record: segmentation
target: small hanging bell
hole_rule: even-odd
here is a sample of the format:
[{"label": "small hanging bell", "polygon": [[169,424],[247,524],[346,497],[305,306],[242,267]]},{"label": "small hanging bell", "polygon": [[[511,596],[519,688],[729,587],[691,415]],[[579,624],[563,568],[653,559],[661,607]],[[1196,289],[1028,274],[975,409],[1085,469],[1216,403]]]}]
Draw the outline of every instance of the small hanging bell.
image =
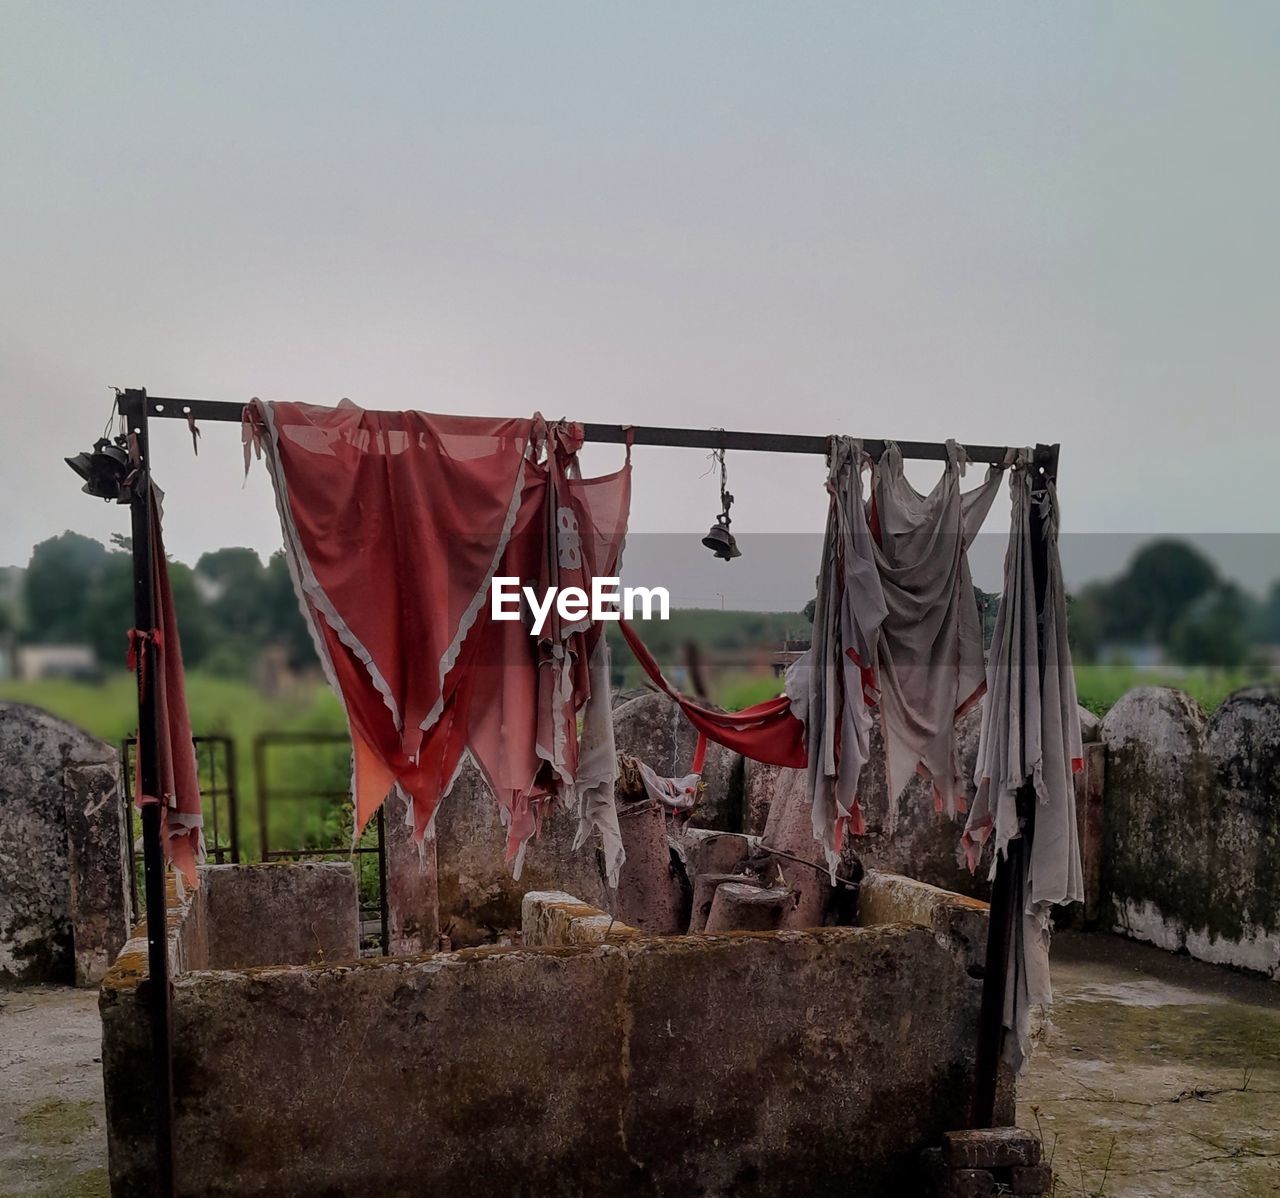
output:
[{"label": "small hanging bell", "polygon": [[721,513],[717,517],[707,535],[702,539],[702,543],[711,550],[717,558],[728,561],[741,556],[741,552],[730,530],[730,510],[735,497],[727,489],[727,473],[724,450],[720,448],[713,450],[711,456],[714,468],[718,464],[720,477]]},{"label": "small hanging bell", "polygon": [[741,552],[729,528],[727,518],[723,515],[718,517],[708,533],[702,540],[703,544],[711,550],[717,558],[728,561],[741,556]]}]

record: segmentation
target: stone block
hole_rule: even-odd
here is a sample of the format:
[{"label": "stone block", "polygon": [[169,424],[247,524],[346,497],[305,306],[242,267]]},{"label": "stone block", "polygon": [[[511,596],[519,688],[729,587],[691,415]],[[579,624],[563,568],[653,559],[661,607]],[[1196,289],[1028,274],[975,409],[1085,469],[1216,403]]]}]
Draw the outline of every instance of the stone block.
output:
[{"label": "stone block", "polygon": [[995,1179],[990,1171],[982,1169],[960,1168],[950,1170],[946,1185],[943,1192],[946,1198],[987,1198],[995,1193]]},{"label": "stone block", "polygon": [[691,897],[683,870],[668,840],[668,819],[661,804],[651,798],[637,802],[620,804],[618,812],[620,830],[626,852],[612,909],[621,922],[654,934],[673,935],[686,931]]},{"label": "stone block", "polygon": [[113,755],[106,761],[68,765],[64,773],[69,879],[69,908],[75,964],[75,983],[80,986],[98,985],[128,937],[132,917],[129,874],[131,863],[127,818],[117,759]]},{"label": "stone block", "polygon": [[201,867],[201,886],[207,930],[209,968],[236,969],[266,965],[293,965],[356,959],[359,955],[359,917],[357,887],[353,866],[348,862],[281,862],[253,865],[217,865]]},{"label": "stone block", "polygon": [[734,873],[751,852],[759,847],[759,839],[734,833],[726,833],[699,827],[686,826],[674,835],[677,849],[684,859],[688,877],[693,878],[700,874]]},{"label": "stone block", "polygon": [[786,911],[794,902],[794,893],[786,888],[765,888],[754,884],[730,881],[722,883],[715,888],[704,930],[707,935],[730,932],[777,930],[781,925]]},{"label": "stone block", "polygon": [[592,907],[563,892],[529,892],[524,896],[522,911],[522,945],[526,948],[536,948],[613,943],[641,936],[641,932],[616,920],[608,913]]},{"label": "stone block", "polygon": [[1010,1174],[1010,1192],[1023,1198],[1038,1198],[1052,1194],[1054,1181],[1051,1166],[1043,1162],[1036,1165],[1012,1167]]},{"label": "stone block", "polygon": [[[788,769],[780,772],[777,787],[762,842],[763,851],[777,850],[788,855],[774,857],[778,869],[795,896],[794,903],[783,915],[781,926],[794,929],[822,927],[833,896],[824,850],[813,835],[811,812],[805,770]],[[775,871],[768,880],[772,883],[778,879]]]},{"label": "stone block", "polygon": [[[123,814],[118,797],[108,793],[117,757],[116,749],[37,708],[14,702],[0,702],[0,984],[92,982],[100,974],[102,962],[120,949],[129,920],[128,875],[120,855],[127,846],[115,823]],[[68,812],[74,815],[76,846],[74,863]]]},{"label": "stone block", "polygon": [[572,811],[556,807],[543,821],[540,833],[527,847],[519,880],[506,860],[506,835],[495,798],[475,766],[468,761],[436,813],[436,859],[440,925],[456,948],[489,942],[499,933],[520,928],[522,896],[529,891],[561,890],[579,897],[588,904],[608,910],[612,899],[601,872],[597,847],[592,842],[575,851],[572,846],[577,833],[577,817]]},{"label": "stone block", "polygon": [[1039,1163],[1041,1152],[1040,1141],[1035,1135],[1016,1127],[949,1131],[943,1138],[943,1159],[951,1169],[1006,1169],[1016,1166],[1031,1166]]},{"label": "stone block", "polygon": [[705,932],[717,890],[723,882],[750,885],[759,885],[754,880],[739,874],[720,874],[700,874],[694,879],[692,909],[688,931],[692,934]]}]

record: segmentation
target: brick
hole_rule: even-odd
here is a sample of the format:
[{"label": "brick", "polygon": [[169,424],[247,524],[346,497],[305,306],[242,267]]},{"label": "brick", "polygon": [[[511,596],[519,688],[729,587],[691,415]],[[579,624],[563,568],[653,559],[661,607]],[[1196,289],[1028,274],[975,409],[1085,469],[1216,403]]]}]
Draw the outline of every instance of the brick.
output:
[{"label": "brick", "polygon": [[1011,1193],[1025,1198],[1039,1198],[1052,1193],[1053,1185],[1053,1174],[1051,1166],[1043,1162],[1037,1165],[1023,1166],[1016,1166],[1011,1169]]},{"label": "brick", "polygon": [[1032,1134],[1015,1127],[997,1128],[947,1132],[944,1137],[943,1154],[945,1162],[954,1169],[1002,1169],[1017,1166],[1031,1166],[1039,1163],[1041,1147],[1038,1139]]},{"label": "brick", "polygon": [[943,1192],[946,1198],[989,1198],[994,1192],[994,1178],[989,1170],[961,1168],[951,1170],[947,1185]]},{"label": "brick", "polygon": [[941,1149],[936,1146],[922,1151],[920,1158],[920,1175],[924,1188],[924,1194],[931,1198],[944,1198],[946,1191],[946,1185],[949,1174],[943,1161]]}]

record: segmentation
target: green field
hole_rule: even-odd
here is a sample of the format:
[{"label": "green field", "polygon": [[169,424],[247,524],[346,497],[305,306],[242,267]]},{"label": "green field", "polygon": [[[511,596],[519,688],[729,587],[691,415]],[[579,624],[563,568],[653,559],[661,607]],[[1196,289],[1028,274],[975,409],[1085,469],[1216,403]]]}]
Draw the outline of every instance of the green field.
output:
[{"label": "green field", "polygon": [[[315,682],[279,698],[266,699],[249,684],[193,671],[188,675],[187,690],[193,729],[199,735],[226,735],[234,741],[238,764],[240,844],[244,859],[257,860],[261,842],[258,797],[252,743],[259,732],[346,732],[340,705],[326,687]],[[282,800],[271,802],[268,835],[273,848],[349,846],[351,834],[351,806],[345,797],[350,759],[344,745],[304,745],[274,750],[267,763],[268,785],[328,796],[323,802]],[[0,682],[0,697],[36,705],[109,742],[118,743],[133,732],[136,720],[134,679],[122,672],[101,685],[66,681]],[[1183,688],[1209,711],[1233,691],[1260,681],[1256,676],[1221,671],[1088,665],[1076,669],[1081,704],[1101,715],[1125,692],[1137,686],[1164,685]],[[727,708],[739,709],[779,694],[783,681],[764,670],[734,669],[715,678],[714,697]],[[717,628],[721,613],[707,613],[710,619],[697,619],[655,647],[664,660],[678,659],[683,637]],[[376,857],[359,857],[363,898],[376,898]],[[373,844],[374,830],[371,824],[362,843]],[[640,681],[629,673],[624,680],[629,686]]]}]

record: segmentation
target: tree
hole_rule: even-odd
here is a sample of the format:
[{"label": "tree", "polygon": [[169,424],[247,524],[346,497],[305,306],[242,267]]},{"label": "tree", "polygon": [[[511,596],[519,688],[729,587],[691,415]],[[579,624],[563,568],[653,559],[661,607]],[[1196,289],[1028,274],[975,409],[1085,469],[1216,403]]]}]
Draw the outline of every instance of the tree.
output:
[{"label": "tree", "polygon": [[1214,564],[1195,548],[1179,540],[1162,539],[1144,546],[1134,555],[1122,576],[1097,592],[1101,636],[1108,641],[1148,641],[1167,646],[1174,627],[1191,608],[1220,584]]},{"label": "tree", "polygon": [[1232,582],[1218,587],[1183,615],[1171,631],[1169,646],[1171,654],[1181,664],[1229,669],[1235,669],[1245,664],[1249,653],[1248,629],[1251,615],[1251,603],[1247,595]]},{"label": "tree", "polygon": [[[124,667],[128,653],[128,632],[134,625],[134,600],[131,556],[123,553],[107,554],[100,579],[86,603],[83,621],[84,637],[93,648],[99,664],[108,671]],[[208,611],[200,596],[192,570],[183,564],[170,559],[168,564],[169,580],[177,619],[184,666],[193,667],[202,663],[209,651],[212,635]]]},{"label": "tree", "polygon": [[84,618],[87,601],[99,583],[106,567],[108,552],[100,542],[70,531],[35,545],[23,582],[23,598],[27,619],[27,638],[36,643],[83,642],[86,638]]}]

